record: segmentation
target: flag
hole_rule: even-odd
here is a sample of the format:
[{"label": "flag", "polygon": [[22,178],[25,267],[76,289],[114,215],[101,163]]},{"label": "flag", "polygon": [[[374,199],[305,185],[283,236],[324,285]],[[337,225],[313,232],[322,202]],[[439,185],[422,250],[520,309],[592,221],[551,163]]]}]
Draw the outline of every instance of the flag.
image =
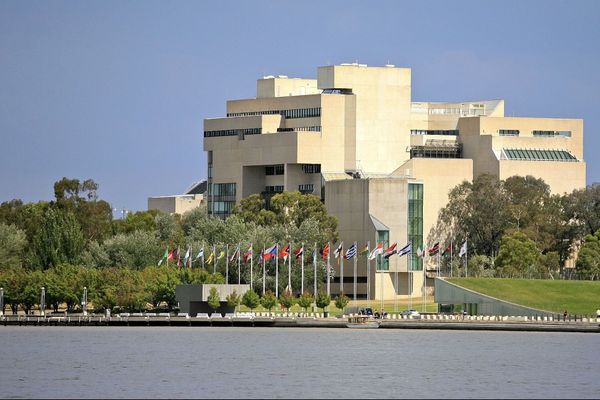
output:
[{"label": "flag", "polygon": [[206,261],[207,264],[209,264],[213,261],[214,255],[214,253],[211,253]]},{"label": "flag", "polygon": [[170,251],[168,254],[167,258],[167,262],[169,260],[173,260],[175,255],[174,256],[174,251]]},{"label": "flag", "polygon": [[467,242],[466,239],[461,248],[459,252],[459,257],[461,257],[466,254],[467,250]]},{"label": "flag", "polygon": [[190,249],[189,246],[184,256],[184,258],[183,265],[186,266],[187,264],[187,262],[190,256]]},{"label": "flag", "polygon": [[429,257],[430,256],[432,256],[438,253],[439,251],[439,242],[436,242],[433,247],[428,250]]},{"label": "flag", "polygon": [[350,259],[356,257],[357,251],[357,247],[355,242],[354,244],[347,249],[345,255],[345,259]]},{"label": "flag", "polygon": [[161,265],[163,261],[167,259],[169,252],[168,254],[168,249],[166,249],[164,254],[162,258],[159,260],[158,265],[159,266]]},{"label": "flag", "polygon": [[289,244],[285,246],[284,246],[279,254],[279,258],[283,258],[286,262],[287,260],[288,255],[289,257],[289,253],[290,245]]},{"label": "flag", "polygon": [[271,259],[271,257],[276,256],[277,256],[277,244],[274,244],[274,245],[265,250],[262,254],[262,259],[267,260]]},{"label": "flag", "polygon": [[253,255],[253,254],[252,243],[245,253],[243,259],[244,257],[244,262],[248,262],[248,261]]},{"label": "flag", "polygon": [[366,245],[364,247],[359,253],[360,256],[364,256],[368,255],[369,251],[369,247],[370,246]]},{"label": "flag", "polygon": [[330,246],[328,242],[323,249],[321,253],[323,259],[326,259],[328,257],[330,250]]},{"label": "flag", "polygon": [[222,259],[225,255],[225,252],[223,251],[221,251],[217,258],[217,260],[218,260]]},{"label": "flag", "polygon": [[178,247],[175,254],[174,255],[174,256],[177,260],[177,265],[179,268],[181,259],[180,251],[180,248]]},{"label": "flag", "polygon": [[422,250],[420,246],[417,249],[416,253],[417,257],[422,257],[420,258],[424,257],[425,254],[423,250]]},{"label": "flag", "polygon": [[234,262],[238,257],[240,248],[239,245],[238,245],[236,249],[230,258],[229,262]]},{"label": "flag", "polygon": [[445,249],[442,253],[442,255],[445,255],[451,252],[452,250],[452,241]]},{"label": "flag", "polygon": [[368,259],[371,260],[375,259],[378,255],[383,254],[383,243],[379,243],[371,252]]},{"label": "flag", "polygon": [[388,258],[393,255],[396,254],[396,249],[397,243],[395,243],[387,249],[385,251],[383,255],[383,257],[387,259]]},{"label": "flag", "polygon": [[397,253],[399,257],[412,253],[412,244],[410,243],[405,246],[397,251]]},{"label": "flag", "polygon": [[334,252],[335,258],[339,258],[343,251],[343,242],[341,242]]},{"label": "flag", "polygon": [[296,259],[300,258],[303,254],[303,250],[304,250],[303,246],[298,249],[294,251],[295,257]]},{"label": "flag", "polygon": [[202,248],[198,253],[195,258],[195,260],[196,260],[204,256],[204,248]]}]

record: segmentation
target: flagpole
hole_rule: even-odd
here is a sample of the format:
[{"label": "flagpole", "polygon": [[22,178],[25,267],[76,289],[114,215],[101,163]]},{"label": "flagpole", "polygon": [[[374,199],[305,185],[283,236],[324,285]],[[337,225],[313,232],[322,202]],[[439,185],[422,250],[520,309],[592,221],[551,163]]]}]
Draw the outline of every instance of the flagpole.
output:
[{"label": "flagpole", "polygon": [[189,252],[190,256],[189,260],[190,260],[189,266],[190,270],[192,268],[193,256],[193,245],[190,245],[189,249],[190,253]]},{"label": "flagpole", "polygon": [[293,292],[291,282],[291,262],[292,248],[291,243],[288,243],[288,288],[289,289],[291,295]]},{"label": "flagpole", "polygon": [[411,274],[412,268],[412,245],[411,243],[410,253],[408,254],[409,260],[408,260],[407,281],[409,286],[408,287],[409,306],[408,309],[412,309],[412,272]]},{"label": "flagpole", "polygon": [[344,279],[344,250],[343,241],[342,241],[339,255],[340,259],[340,295],[344,293],[343,283]]},{"label": "flagpole", "polygon": [[314,283],[313,294],[316,302],[317,288],[317,244],[315,241],[315,245],[313,255],[314,275]]},{"label": "flagpole", "polygon": [[279,298],[279,287],[278,289],[279,284],[278,280],[279,276],[278,263],[279,256],[279,252],[278,243],[276,243],[276,277],[275,288],[276,292],[275,294],[276,298]]},{"label": "flagpole", "polygon": [[205,269],[205,264],[204,247],[204,242],[202,245],[202,269]]},{"label": "flagpole", "polygon": [[453,240],[451,237],[451,243],[450,252],[451,258],[450,271],[451,269],[450,277],[452,277],[453,273]]},{"label": "flagpole", "polygon": [[216,244],[214,244],[213,247],[213,274],[217,273],[216,272],[216,263],[217,259],[216,250]]},{"label": "flagpole", "polygon": [[398,310],[397,304],[398,300],[399,291],[398,280],[398,264],[395,269],[395,285],[394,283],[395,288],[394,293],[395,291],[394,302],[394,311],[397,312]]},{"label": "flagpole", "polygon": [[262,293],[264,297],[265,292],[266,278],[266,274],[265,259],[264,254],[265,250],[265,246],[263,246],[263,252],[262,250],[261,256],[263,263],[263,270],[262,289]]},{"label": "flagpole", "polygon": [[250,247],[250,289],[253,290],[253,246],[251,242]]},{"label": "flagpole", "polygon": [[369,260],[370,252],[370,241],[368,241],[367,244],[367,254],[366,258],[367,264],[367,303],[369,308],[371,308],[370,277],[370,258]]},{"label": "flagpole", "polygon": [[356,306],[357,296],[357,252],[358,254],[357,242],[354,242],[355,253],[353,259],[353,268],[354,277],[353,282],[353,294],[354,306]]},{"label": "flagpole", "polygon": [[226,261],[226,280],[225,284],[228,284],[228,271],[229,273],[228,266],[229,262],[228,249],[228,244],[226,244],[226,253],[225,257]]},{"label": "flagpole", "polygon": [[465,250],[465,277],[468,277],[468,243],[466,238],[465,241],[467,244]]},{"label": "flagpole", "polygon": [[[380,309],[381,313],[381,317],[383,318],[384,302],[384,291],[383,272],[383,254],[377,256],[381,257],[380,262],[379,268],[380,274],[380,278],[381,298],[381,305]],[[376,267],[377,265],[377,258],[376,260]]]},{"label": "flagpole", "polygon": [[241,285],[241,243],[238,243],[238,251],[237,249],[238,255],[238,286]]},{"label": "flagpole", "polygon": [[327,295],[330,296],[330,251],[331,249],[328,241],[327,245],[329,250],[328,249],[327,260],[327,271],[326,275],[327,281]]},{"label": "flagpole", "polygon": [[304,244],[303,242],[301,246],[302,251],[301,256],[301,296],[304,292],[304,252],[303,250]]},{"label": "flagpole", "polygon": [[426,281],[427,277],[426,272],[426,263],[425,259],[426,254],[424,248],[423,257],[423,280],[424,284],[423,297],[423,310],[421,311],[425,312],[426,308],[427,296],[427,285]]}]

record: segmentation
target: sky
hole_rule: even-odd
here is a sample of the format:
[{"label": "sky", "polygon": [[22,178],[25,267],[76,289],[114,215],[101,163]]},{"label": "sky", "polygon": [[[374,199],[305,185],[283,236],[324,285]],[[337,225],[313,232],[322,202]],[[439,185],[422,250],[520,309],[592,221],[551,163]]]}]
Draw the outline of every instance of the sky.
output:
[{"label": "sky", "polygon": [[203,150],[203,118],[224,117],[226,99],[255,98],[256,80],[266,75],[316,78],[316,67],[352,61],[379,67],[388,63],[412,68],[412,101],[462,101],[504,98],[506,116],[584,118],[584,157],[587,164],[587,183],[600,182],[600,164],[596,155],[600,142],[600,1],[479,1],[157,1],[0,1],[0,202],[18,198],[27,203],[53,199],[53,183],[63,177],[94,180],[99,186],[98,195],[118,210],[146,210],[149,196],[181,194],[195,181],[207,178],[206,155]]}]

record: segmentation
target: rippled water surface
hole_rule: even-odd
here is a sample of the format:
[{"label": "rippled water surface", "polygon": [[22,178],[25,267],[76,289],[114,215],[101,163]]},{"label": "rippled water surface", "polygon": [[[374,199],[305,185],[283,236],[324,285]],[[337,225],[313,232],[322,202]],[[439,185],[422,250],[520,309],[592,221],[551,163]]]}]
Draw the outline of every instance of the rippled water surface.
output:
[{"label": "rippled water surface", "polygon": [[0,327],[0,398],[263,398],[597,398],[600,394],[600,334],[409,330],[364,330],[296,328],[166,327],[13,327]]}]

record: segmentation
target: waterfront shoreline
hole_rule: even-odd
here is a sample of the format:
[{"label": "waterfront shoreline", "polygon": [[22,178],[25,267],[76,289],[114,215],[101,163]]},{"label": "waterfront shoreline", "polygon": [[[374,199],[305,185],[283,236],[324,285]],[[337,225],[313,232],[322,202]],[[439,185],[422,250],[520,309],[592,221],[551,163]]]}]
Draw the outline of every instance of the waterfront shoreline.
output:
[{"label": "waterfront shoreline", "polygon": [[[262,316],[249,317],[243,316],[212,318],[194,318],[175,316],[164,317],[132,316],[128,317],[82,316],[22,316],[9,316],[0,318],[0,326],[95,326],[99,327],[114,326],[150,326],[209,327],[213,326],[248,327],[303,328],[346,328],[347,319],[338,317],[320,318],[316,317]],[[516,317],[495,317],[469,316],[464,319],[460,317],[448,319],[438,315],[439,319],[385,319],[381,321],[380,329],[413,329],[515,331],[600,333],[600,325],[597,318],[583,318],[577,321],[558,321],[538,318]]]}]

